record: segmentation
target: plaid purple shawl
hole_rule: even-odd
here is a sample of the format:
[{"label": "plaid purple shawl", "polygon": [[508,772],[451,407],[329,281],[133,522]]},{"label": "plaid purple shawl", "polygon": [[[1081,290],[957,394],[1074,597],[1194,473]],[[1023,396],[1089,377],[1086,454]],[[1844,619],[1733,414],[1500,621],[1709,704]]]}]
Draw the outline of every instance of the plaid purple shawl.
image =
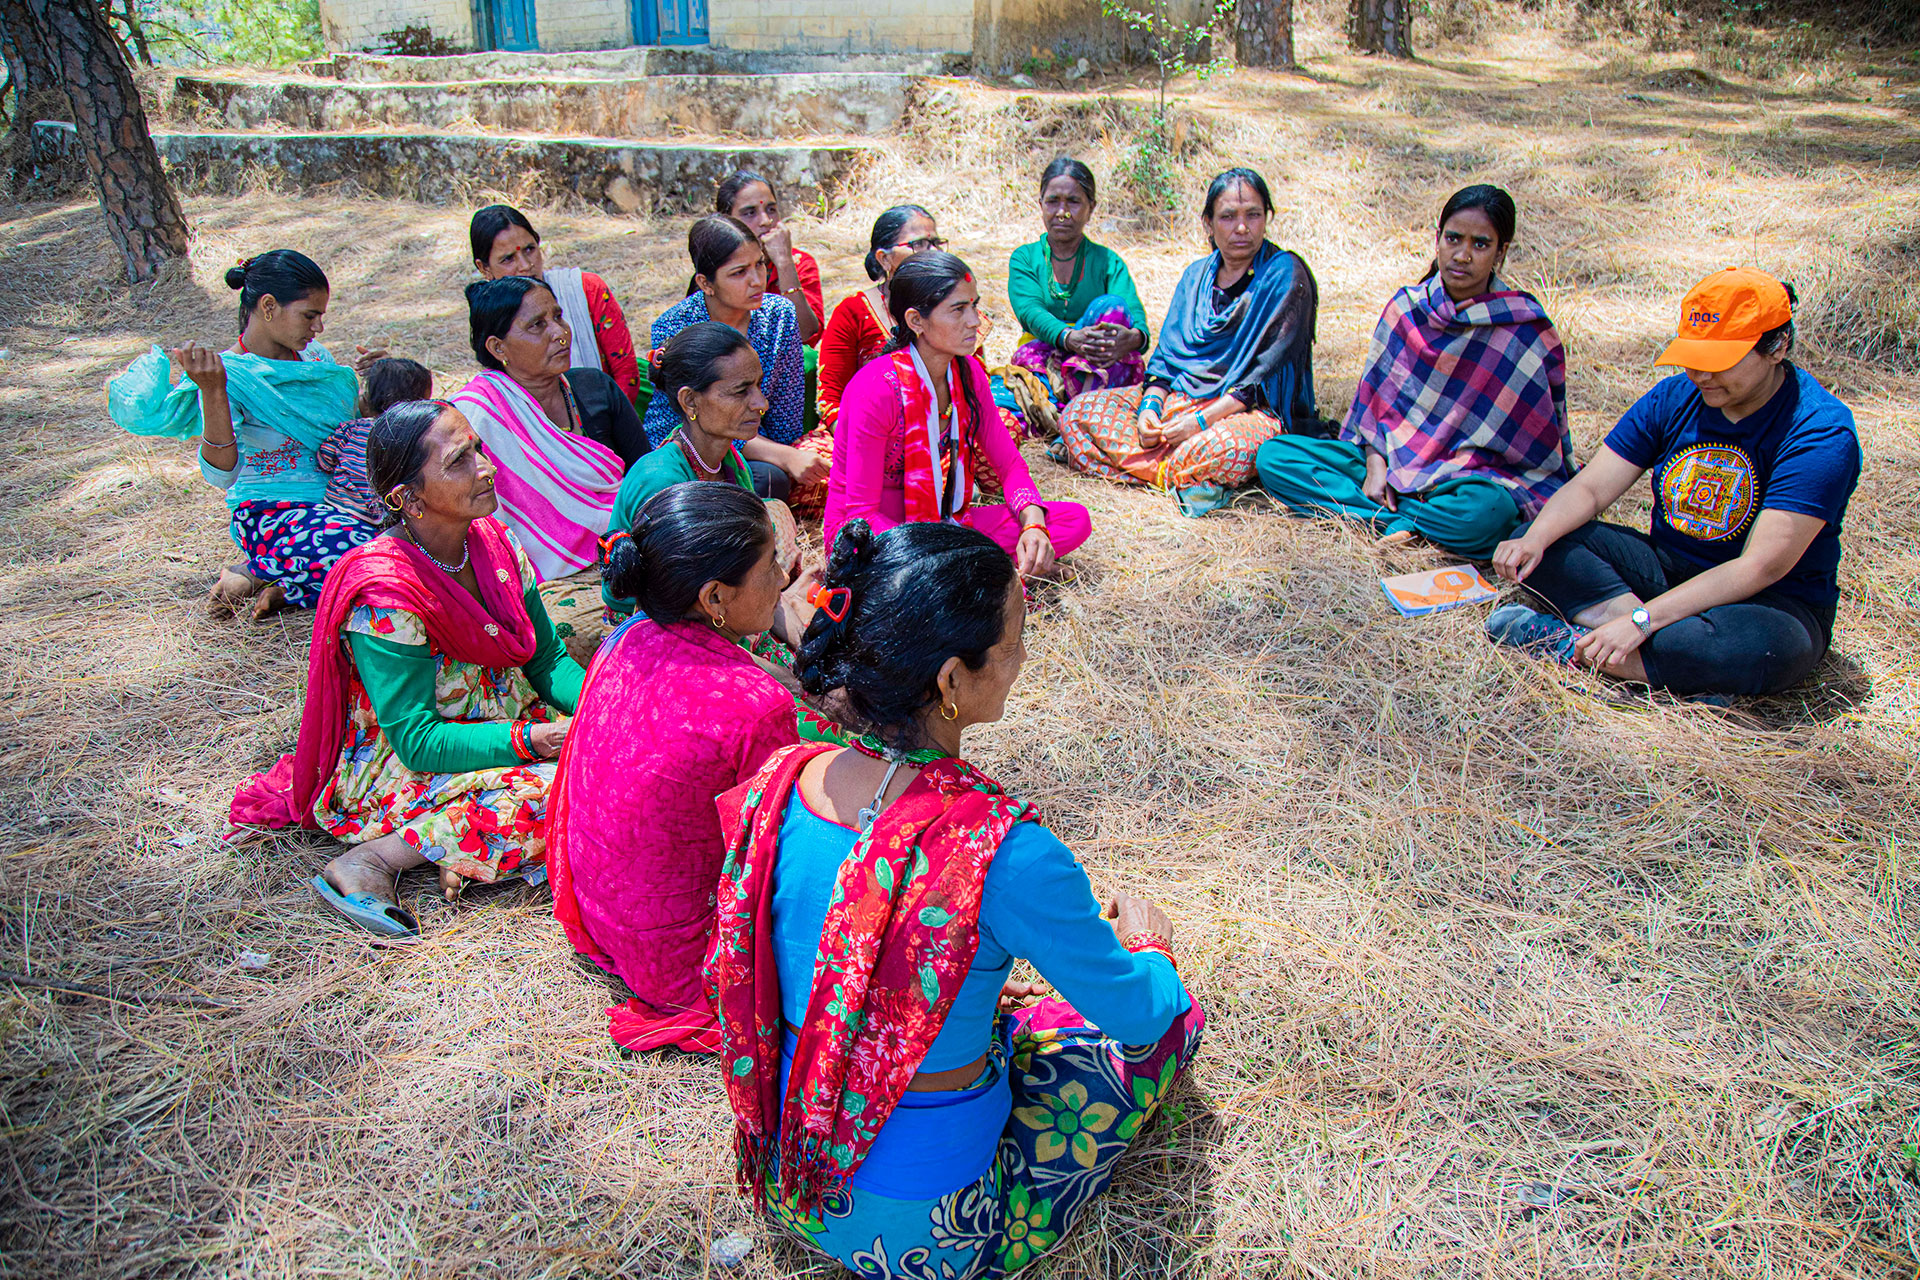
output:
[{"label": "plaid purple shawl", "polygon": [[1389,487],[1401,494],[1421,493],[1446,480],[1468,474],[1506,486],[1529,519],[1572,474],[1571,441],[1566,424],[1563,347],[1543,307],[1532,295],[1492,282],[1493,292],[1455,304],[1437,276],[1399,290],[1383,312],[1341,438],[1367,446],[1387,459]]}]

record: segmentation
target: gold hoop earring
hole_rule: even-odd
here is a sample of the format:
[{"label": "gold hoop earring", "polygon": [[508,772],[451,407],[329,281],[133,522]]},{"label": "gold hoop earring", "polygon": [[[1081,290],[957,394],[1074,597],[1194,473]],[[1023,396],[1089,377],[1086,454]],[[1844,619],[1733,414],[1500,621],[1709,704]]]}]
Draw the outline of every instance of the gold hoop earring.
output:
[{"label": "gold hoop earring", "polygon": [[957,706],[953,706],[949,704],[943,703],[940,712],[942,718],[950,722],[957,721],[959,713]]},{"label": "gold hoop earring", "polygon": [[711,625],[717,630],[723,629],[725,625],[723,616],[710,616]]},{"label": "gold hoop earring", "polygon": [[687,411],[687,421],[689,425],[697,425],[697,413],[691,410]]}]

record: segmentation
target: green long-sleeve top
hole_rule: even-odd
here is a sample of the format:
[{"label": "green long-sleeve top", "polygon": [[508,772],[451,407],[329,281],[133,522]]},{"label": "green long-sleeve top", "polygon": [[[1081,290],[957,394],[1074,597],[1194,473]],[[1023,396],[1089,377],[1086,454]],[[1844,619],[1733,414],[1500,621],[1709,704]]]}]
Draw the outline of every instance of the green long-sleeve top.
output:
[{"label": "green long-sleeve top", "polygon": [[[516,671],[496,672],[461,664],[423,644],[401,643],[349,626],[347,634],[357,673],[379,726],[400,763],[410,771],[427,774],[461,773],[523,763],[510,742],[511,721],[525,718],[533,699],[514,689]],[[537,639],[535,653],[518,672],[540,702],[571,715],[581,692],[585,671],[566,653],[540,598],[537,585],[529,581],[523,598]],[[457,696],[483,715],[487,709],[501,714],[476,720],[449,718],[441,712],[443,668],[465,666],[468,686]]]},{"label": "green long-sleeve top", "polygon": [[1078,280],[1067,299],[1055,298],[1049,243],[1044,239],[1018,247],[1011,256],[1008,289],[1011,306],[1024,331],[1054,347],[1060,347],[1062,335],[1083,316],[1090,305],[1103,294],[1116,295],[1124,304],[1131,326],[1150,336],[1146,315],[1126,265],[1117,253],[1088,239],[1082,239],[1077,267]]}]

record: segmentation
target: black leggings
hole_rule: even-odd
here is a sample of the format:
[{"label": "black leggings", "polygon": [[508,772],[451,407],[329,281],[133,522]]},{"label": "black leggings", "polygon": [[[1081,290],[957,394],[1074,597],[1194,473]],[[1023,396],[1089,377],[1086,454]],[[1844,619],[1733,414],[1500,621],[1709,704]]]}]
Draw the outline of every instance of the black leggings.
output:
[{"label": "black leggings", "polygon": [[[1769,589],[1742,602],[1715,607],[1659,629],[1638,649],[1651,685],[1681,695],[1704,693],[1755,695],[1779,692],[1800,682],[1817,666],[1830,645],[1833,611],[1821,614],[1795,598]],[[1702,571],[1656,544],[1650,536],[1615,524],[1592,521],[1555,542],[1524,583],[1567,621],[1592,606],[1630,592],[1645,602]],[[1528,526],[1523,524],[1511,536],[1520,537]]]},{"label": "black leggings", "polygon": [[749,460],[748,467],[753,480],[756,494],[764,500],[786,500],[790,491],[790,478],[782,468],[774,464],[758,460]]}]

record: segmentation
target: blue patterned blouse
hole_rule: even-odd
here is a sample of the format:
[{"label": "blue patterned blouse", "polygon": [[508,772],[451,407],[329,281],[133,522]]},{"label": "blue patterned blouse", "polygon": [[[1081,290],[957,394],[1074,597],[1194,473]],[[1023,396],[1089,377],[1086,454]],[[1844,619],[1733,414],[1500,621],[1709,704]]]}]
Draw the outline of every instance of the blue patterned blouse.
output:
[{"label": "blue patterned blouse", "polygon": [[[786,298],[769,293],[759,308],[749,314],[746,336],[760,358],[763,370],[762,388],[770,404],[759,429],[762,436],[781,444],[794,444],[804,432],[804,377],[802,350],[794,307]],[[650,328],[651,347],[657,348],[689,325],[710,320],[704,292],[695,291],[654,320]],[[649,402],[643,423],[653,446],[659,447],[680,423],[679,411],[664,395],[655,394]]]}]

